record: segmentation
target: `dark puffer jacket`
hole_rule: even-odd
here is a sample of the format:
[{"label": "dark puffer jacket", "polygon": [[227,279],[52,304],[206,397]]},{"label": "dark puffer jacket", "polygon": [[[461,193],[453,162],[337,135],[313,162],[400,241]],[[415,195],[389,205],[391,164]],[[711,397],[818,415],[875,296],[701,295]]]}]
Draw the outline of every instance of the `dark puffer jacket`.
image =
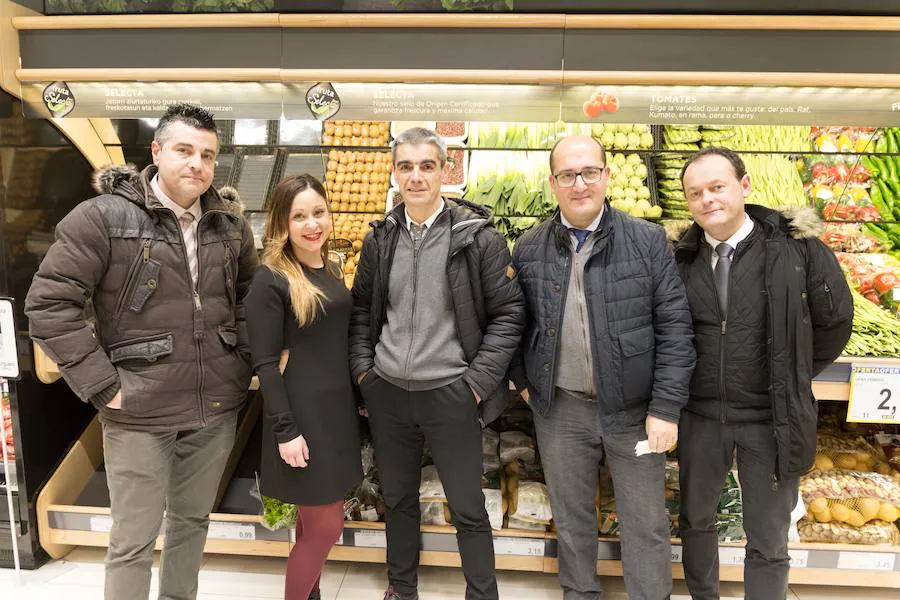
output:
[{"label": "dark puffer jacket", "polygon": [[[157,169],[152,165],[140,173],[129,167],[109,167],[95,176],[95,185],[102,195],[81,203],[56,226],[56,239],[41,264],[27,297],[25,308],[32,337],[59,366],[66,382],[83,401],[92,401],[105,419],[133,428],[154,431],[174,431],[198,428],[240,407],[246,397],[251,375],[243,300],[252,279],[257,260],[252,234],[235,199],[227,201],[211,188],[201,198],[203,214],[198,223],[199,279],[195,298],[181,231],[174,213],[159,202],[149,184]],[[120,387],[124,398],[121,411],[105,407]],[[85,320],[85,305],[91,300],[96,318],[90,325]]]},{"label": "dark puffer jacket", "polygon": [[[822,225],[811,208],[783,214],[761,206],[747,204],[745,211],[763,228],[765,273],[764,278],[766,305],[765,358],[768,368],[768,394],[778,454],[778,476],[785,478],[799,477],[811,468],[815,456],[817,409],[811,386],[812,379],[839,356],[851,334],[853,315],[852,296],[834,255],[817,237]],[[729,361],[728,349],[743,345],[754,345],[748,332],[733,340],[729,338],[730,327],[722,327],[717,305],[702,290],[711,270],[708,251],[704,251],[703,231],[693,224],[675,246],[675,255],[690,298],[697,338],[697,351],[704,354],[699,363],[706,372],[697,374],[687,410],[712,418],[740,417],[754,411],[736,412],[728,409],[728,395],[720,393],[710,398],[705,390],[756,381],[757,361],[738,364]],[[729,305],[728,321],[748,321],[748,317],[732,313]],[[733,290],[729,298],[742,294],[747,290]]]},{"label": "dark puffer jacket", "polygon": [[[663,229],[656,225],[631,217],[607,205],[600,227],[594,234],[595,243],[585,268],[585,293],[591,327],[589,333],[594,365],[594,382],[605,431],[618,431],[644,422],[648,414],[675,423],[688,399],[688,388],[695,359],[690,315],[685,292]],[[525,234],[515,246],[513,261],[526,298],[527,324],[522,346],[511,368],[511,375],[518,389],[529,388],[531,408],[541,414],[547,414],[553,401],[556,363],[561,341],[557,333],[561,330],[571,269],[572,249],[568,232],[557,215]]]},{"label": "dark puffer jacket", "polygon": [[[512,271],[506,240],[493,228],[490,213],[486,208],[461,200],[445,199],[451,218],[451,235],[447,274],[452,297],[458,335],[468,366],[463,378],[481,397],[481,419],[485,425],[497,418],[505,407],[509,396],[506,380],[507,368],[521,338],[524,319],[524,304],[521,291]],[[365,237],[353,286],[354,308],[350,326],[351,348],[351,369],[354,380],[374,366],[375,351],[386,317],[389,278],[399,234],[405,226],[405,206],[399,203],[387,218],[372,223],[373,230]]]}]

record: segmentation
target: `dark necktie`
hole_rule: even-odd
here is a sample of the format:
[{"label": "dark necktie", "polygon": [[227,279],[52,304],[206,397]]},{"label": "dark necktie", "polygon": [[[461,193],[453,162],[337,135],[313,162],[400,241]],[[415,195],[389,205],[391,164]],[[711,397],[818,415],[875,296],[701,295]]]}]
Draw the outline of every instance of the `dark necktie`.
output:
[{"label": "dark necktie", "polygon": [[734,250],[731,246],[725,243],[721,243],[716,246],[715,251],[719,257],[714,270],[714,276],[715,284],[718,294],[719,306],[723,320],[726,317],[728,304],[728,288],[732,258]]},{"label": "dark necktie", "polygon": [[569,231],[577,238],[576,253],[580,251],[591,232],[590,230],[586,230],[570,227]]},{"label": "dark necktie", "polygon": [[423,224],[421,225],[417,223],[410,221],[410,231],[411,237],[413,242],[414,250],[418,250],[424,237],[427,227]]}]

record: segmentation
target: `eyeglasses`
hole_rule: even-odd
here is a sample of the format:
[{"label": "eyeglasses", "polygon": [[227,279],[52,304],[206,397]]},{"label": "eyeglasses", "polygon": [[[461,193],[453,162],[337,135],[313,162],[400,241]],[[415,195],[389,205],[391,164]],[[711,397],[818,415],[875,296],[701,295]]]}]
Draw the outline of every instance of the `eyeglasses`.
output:
[{"label": "eyeglasses", "polygon": [[562,171],[554,175],[554,177],[560,187],[567,188],[574,187],[577,177],[580,176],[586,185],[597,183],[602,179],[605,171],[605,166],[599,167],[587,167],[579,171]]}]

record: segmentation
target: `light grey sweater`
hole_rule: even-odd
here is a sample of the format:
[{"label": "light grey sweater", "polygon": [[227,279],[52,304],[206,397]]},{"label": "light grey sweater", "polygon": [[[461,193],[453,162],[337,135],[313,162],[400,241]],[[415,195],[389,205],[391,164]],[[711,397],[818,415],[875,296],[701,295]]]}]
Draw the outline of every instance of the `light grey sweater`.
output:
[{"label": "light grey sweater", "polygon": [[450,246],[450,211],[445,208],[425,234],[419,249],[415,252],[409,230],[404,226],[399,236],[390,273],[386,321],[375,349],[375,372],[382,378],[398,387],[411,391],[420,391],[440,388],[460,378],[468,367],[457,332],[456,321],[447,274],[447,263]]}]

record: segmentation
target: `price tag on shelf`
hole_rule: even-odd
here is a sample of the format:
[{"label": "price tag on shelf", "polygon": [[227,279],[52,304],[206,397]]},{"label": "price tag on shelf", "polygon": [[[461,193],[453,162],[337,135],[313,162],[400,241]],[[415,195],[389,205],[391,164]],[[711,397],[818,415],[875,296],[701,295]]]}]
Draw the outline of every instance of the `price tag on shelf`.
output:
[{"label": "price tag on shelf", "polygon": [[838,564],[838,569],[864,570],[877,571],[893,571],[895,566],[895,561],[896,555],[892,553],[860,552],[851,552],[843,551],[839,553]]},{"label": "price tag on shelf", "polygon": [[746,551],[744,547],[721,547],[719,550],[719,555],[720,565],[725,565],[729,566],[738,565],[743,565],[745,560]]},{"label": "price tag on shelf", "polygon": [[90,532],[109,533],[111,530],[113,523],[111,516],[92,516],[90,519]]},{"label": "price tag on shelf", "polygon": [[852,422],[875,423],[891,423],[900,424],[900,367],[852,364],[850,383],[850,394],[847,421]]},{"label": "price tag on shelf", "polygon": [[251,541],[255,540],[255,527],[251,524],[217,521],[210,521],[209,526],[208,538],[212,539],[246,541]]},{"label": "price tag on shelf", "polygon": [[355,547],[378,548],[386,548],[386,535],[384,531],[380,530],[364,530],[358,529],[354,531]]},{"label": "price tag on shelf", "polygon": [[536,557],[544,556],[545,552],[545,543],[543,539],[520,538],[508,537],[498,537],[494,539],[495,553],[501,555],[529,556]]},{"label": "price tag on shelf", "polygon": [[683,562],[683,547],[679,545],[672,545],[671,550],[671,562],[679,564]]},{"label": "price tag on shelf", "polygon": [[807,568],[809,559],[809,551],[805,550],[789,549],[790,563],[790,568]]}]

